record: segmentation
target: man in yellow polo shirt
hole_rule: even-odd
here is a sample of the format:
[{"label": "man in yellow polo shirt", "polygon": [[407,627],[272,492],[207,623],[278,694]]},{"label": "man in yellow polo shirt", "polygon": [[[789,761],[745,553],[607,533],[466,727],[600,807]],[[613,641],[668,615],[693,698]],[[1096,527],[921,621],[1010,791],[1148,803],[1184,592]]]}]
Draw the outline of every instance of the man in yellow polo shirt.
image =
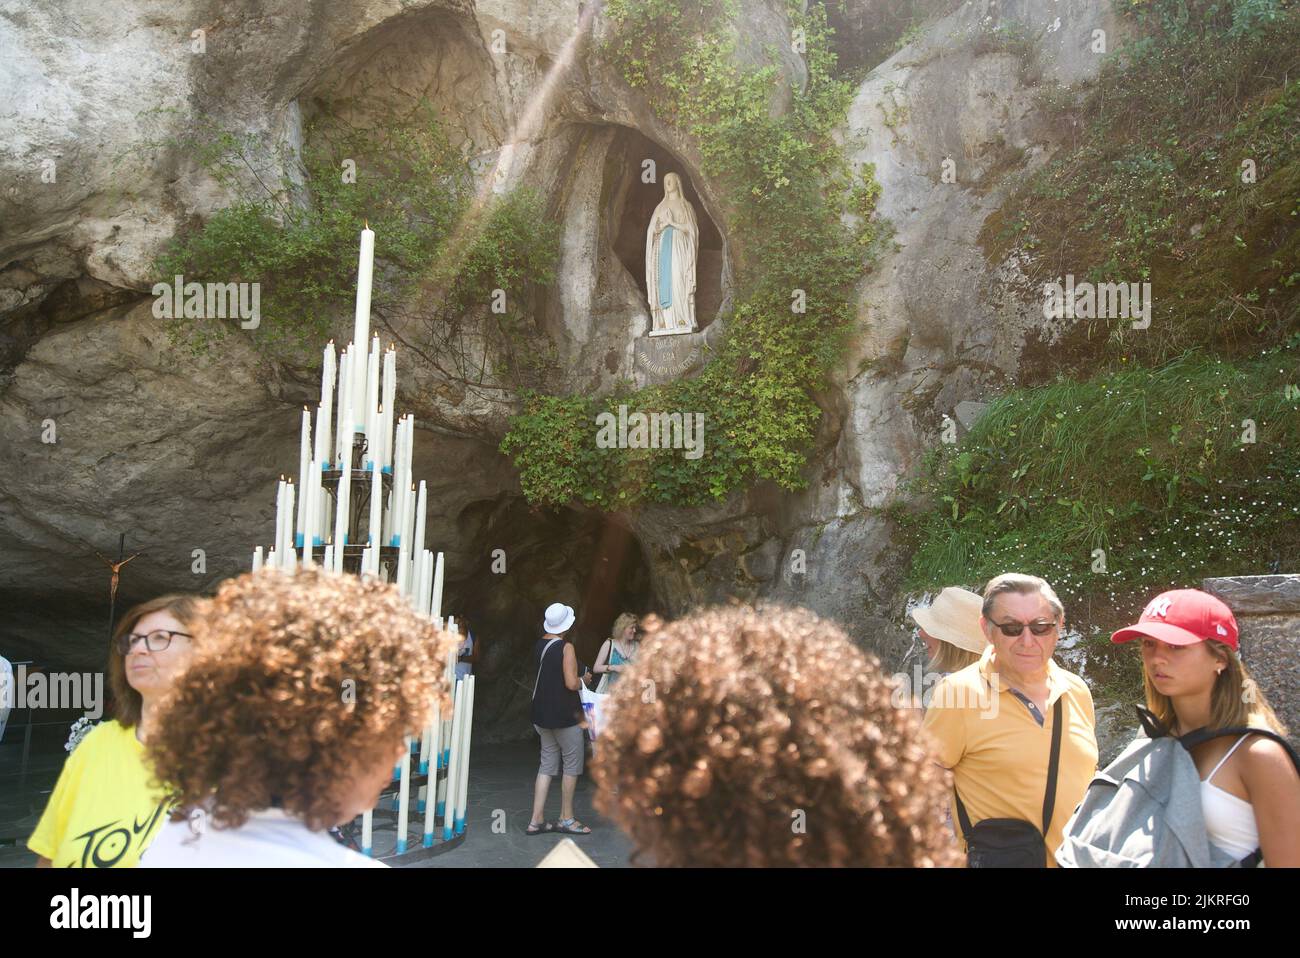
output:
[{"label": "man in yellow polo shirt", "polygon": [[[944,678],[936,686],[924,720],[938,764],[953,771],[954,784],[972,826],[986,819],[1019,819],[1041,830],[1048,779],[1056,703],[1061,700],[1061,730],[1055,798],[1046,837],[1046,867],[1056,867],[1054,853],[1062,841],[1063,829],[1094,775],[1098,757],[1091,692],[1081,678],[1059,667],[1052,658],[1063,623],[1063,606],[1049,584],[1040,578],[1012,573],[996,577],[986,585],[980,624],[990,643],[979,661]],[[953,823],[961,840],[960,817],[955,796],[951,803]]]}]

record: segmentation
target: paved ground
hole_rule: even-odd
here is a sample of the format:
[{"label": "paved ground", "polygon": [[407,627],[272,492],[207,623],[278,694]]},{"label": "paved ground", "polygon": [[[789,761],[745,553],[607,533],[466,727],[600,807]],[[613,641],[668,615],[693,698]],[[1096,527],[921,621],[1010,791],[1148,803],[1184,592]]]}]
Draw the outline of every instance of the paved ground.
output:
[{"label": "paved ground", "polygon": [[[534,741],[512,744],[475,746],[472,754],[465,839],[458,846],[411,867],[532,867],[564,836],[550,835],[528,836],[523,833],[530,816],[539,749]],[[35,826],[63,763],[63,752],[43,749],[32,756],[27,785],[20,789],[18,775],[21,746],[0,745],[0,867],[33,867],[35,858],[22,844]],[[586,774],[579,782],[574,806],[578,818],[593,829],[590,835],[573,837],[578,846],[601,867],[621,867],[629,865],[630,845],[621,833],[594,813],[591,805],[592,785]],[[559,818],[559,779],[553,782],[546,809],[548,821]],[[3,843],[7,838],[19,838],[17,846]],[[383,848],[382,834],[376,833],[376,844]]]},{"label": "paved ground", "polygon": [[[415,867],[532,867],[564,836],[554,835],[526,836],[524,832],[531,814],[533,786],[537,769],[538,751],[536,743],[526,743],[475,747],[472,752],[465,842]],[[597,816],[591,807],[592,783],[584,773],[575,796],[575,814],[593,832],[589,835],[572,837],[576,844],[601,867],[627,867],[631,848],[626,838],[611,824]],[[553,781],[546,809],[547,820],[553,821],[559,817],[559,778]],[[504,820],[504,834],[492,830],[493,822]],[[500,808],[505,816],[493,814]]]}]

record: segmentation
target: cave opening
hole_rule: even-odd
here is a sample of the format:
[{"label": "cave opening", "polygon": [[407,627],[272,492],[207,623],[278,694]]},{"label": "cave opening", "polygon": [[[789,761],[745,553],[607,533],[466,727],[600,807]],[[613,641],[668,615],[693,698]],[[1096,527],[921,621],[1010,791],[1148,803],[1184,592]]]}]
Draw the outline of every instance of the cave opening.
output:
[{"label": "cave opening", "polygon": [[592,511],[531,509],[520,496],[507,495],[468,504],[456,518],[458,547],[454,566],[464,574],[448,581],[444,613],[467,619],[480,646],[476,666],[475,736],[489,742],[522,739],[532,734],[529,712],[534,678],[532,652],[541,635],[544,610],[553,602],[563,602],[575,609],[576,621],[570,632],[580,663],[592,665],[617,616],[624,611],[642,615],[656,610],[651,578],[639,540],[625,526],[606,515]]}]

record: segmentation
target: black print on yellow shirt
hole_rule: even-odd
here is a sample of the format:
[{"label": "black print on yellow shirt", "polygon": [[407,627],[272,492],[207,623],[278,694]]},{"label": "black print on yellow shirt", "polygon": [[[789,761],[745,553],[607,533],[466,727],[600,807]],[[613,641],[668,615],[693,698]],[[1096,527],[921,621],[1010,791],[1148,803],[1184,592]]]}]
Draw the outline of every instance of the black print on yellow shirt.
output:
[{"label": "black print on yellow shirt", "polygon": [[105,868],[112,867],[123,858],[132,847],[133,841],[142,842],[147,839],[163,814],[167,803],[163,801],[159,803],[151,815],[144,823],[134,820],[130,828],[118,824],[124,820],[118,819],[77,836],[74,840],[84,840],[85,844],[81,856],[80,867],[90,867]]}]

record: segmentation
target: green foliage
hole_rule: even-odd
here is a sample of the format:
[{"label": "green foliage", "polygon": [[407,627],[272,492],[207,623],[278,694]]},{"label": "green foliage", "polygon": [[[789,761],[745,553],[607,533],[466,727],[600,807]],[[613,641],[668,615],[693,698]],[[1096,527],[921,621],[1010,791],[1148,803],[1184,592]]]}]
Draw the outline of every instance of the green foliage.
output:
[{"label": "green foliage", "polygon": [[[998,573],[1017,569],[1045,576],[1066,599],[1087,605],[1089,618],[1130,614],[1134,601],[1164,589],[1195,584],[1204,576],[1266,572],[1278,563],[1290,569],[1300,560],[1300,402],[1285,390],[1300,383],[1300,349],[1292,346],[1237,364],[1192,353],[1158,368],[1138,367],[1011,392],[997,400],[960,443],[940,447],[929,455],[913,490],[934,507],[902,519],[916,547],[911,573],[912,585],[928,588],[957,583],[979,584]],[[1093,571],[1095,549],[1105,550],[1105,572]]]},{"label": "green foliage", "polygon": [[[157,265],[163,278],[182,273],[187,282],[260,282],[262,323],[252,341],[263,352],[315,350],[329,331],[332,320],[347,312],[355,297],[358,234],[367,221],[378,236],[372,306],[378,316],[397,309],[418,288],[432,291],[422,304],[428,336],[419,346],[447,349],[470,313],[485,313],[494,290],[504,290],[508,303],[523,302],[530,284],[550,284],[558,251],[558,226],[546,219],[544,205],[534,193],[523,189],[476,209],[464,158],[450,146],[433,109],[424,103],[409,115],[380,122],[364,130],[346,127],[333,117],[316,122],[304,132],[303,186],[268,175],[264,168],[291,165],[267,162],[269,147],[254,134],[241,136],[213,127],[199,128],[183,140],[171,142],[240,198],[174,244]],[[213,320],[174,319],[169,332],[199,352],[230,333],[234,324]],[[513,356],[521,318],[517,309],[495,318],[500,350]]]},{"label": "green foliage", "polygon": [[[728,213],[736,283],[734,305],[723,340],[698,378],[601,399],[532,396],[500,447],[515,459],[526,495],[534,501],[558,504],[573,500],[610,509],[645,501],[689,505],[721,498],[734,489],[762,479],[798,489],[820,414],[812,395],[839,354],[853,319],[852,290],[880,236],[874,209],[879,190],[869,169],[852,175],[830,133],[847,109],[852,87],[837,76],[822,5],[789,4],[792,28],[803,30],[808,82],[783,113],[772,109],[777,67],[744,70],[737,65],[734,3],[684,3],[679,0],[608,0],[604,11],[614,28],[603,53],[631,86],[642,89],[659,115],[691,137]],[[705,416],[705,452],[701,459],[686,460],[681,450],[596,450],[595,416],[622,403],[632,411],[692,412]],[[844,226],[841,216],[853,212],[858,226]]]},{"label": "green foliage", "polygon": [[[1126,359],[1158,364],[1191,348],[1207,348],[1242,357],[1282,342],[1295,327],[1300,304],[1300,233],[1300,9],[1269,2],[1212,3],[1201,0],[1141,0],[1130,5],[1143,33],[1108,64],[1081,103],[1052,92],[1039,101],[1073,117],[1085,129],[990,219],[982,240],[995,261],[1015,248],[1029,254],[1023,268],[1035,284],[1072,272],[1078,281],[1151,282],[1154,304],[1150,329],[1134,330],[1125,319],[1078,321],[1064,348],[1054,349],[1034,375],[1085,369]],[[1247,162],[1254,169],[1255,181],[1244,173]]]}]

